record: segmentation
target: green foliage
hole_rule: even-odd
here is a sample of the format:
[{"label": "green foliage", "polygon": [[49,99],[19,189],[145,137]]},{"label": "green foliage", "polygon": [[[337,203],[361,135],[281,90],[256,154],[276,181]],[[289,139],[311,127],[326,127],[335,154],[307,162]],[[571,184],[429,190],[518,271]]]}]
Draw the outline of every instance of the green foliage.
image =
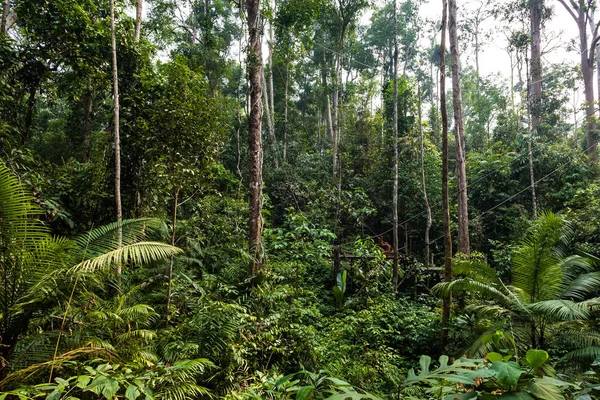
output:
[{"label": "green foliage", "polygon": [[417,376],[412,368],[402,386],[402,393],[406,393],[410,399],[417,398],[410,394],[412,386],[421,387],[421,398],[470,399],[478,398],[483,399],[510,398],[521,399],[544,399],[561,400],[566,398],[568,389],[577,386],[547,375],[548,368],[544,366],[549,356],[544,350],[532,350],[528,351],[525,359],[510,360],[513,356],[495,361],[497,353],[489,353],[485,359],[466,359],[462,358],[449,365],[448,356],[441,356],[439,360],[439,367],[434,370],[430,370],[431,358],[427,356],[422,356],[420,362],[420,370]]},{"label": "green foliage", "polygon": [[[446,294],[450,290],[461,293],[471,292],[479,295],[469,308],[488,318],[497,319],[487,327],[492,330],[501,325],[509,329],[501,328],[511,332],[511,340],[523,348],[548,347],[548,333],[562,324],[588,320],[595,301],[587,301],[595,293],[598,283],[598,273],[586,258],[579,256],[569,256],[569,243],[572,233],[568,225],[559,217],[551,213],[545,213],[533,225],[513,255],[512,285],[507,285],[498,277],[496,272],[481,260],[456,260],[453,267],[454,275],[462,276],[449,283],[439,283],[434,290]],[[490,350],[489,343],[479,339],[470,349],[480,354]]]},{"label": "green foliage", "polygon": [[197,359],[176,362],[172,365],[159,364],[150,369],[144,369],[134,365],[109,363],[98,364],[94,363],[81,364],[73,362],[68,363],[67,368],[81,371],[76,375],[63,378],[55,377],[54,382],[25,387],[6,392],[0,394],[0,398],[4,399],[8,396],[17,396],[21,398],[35,398],[58,399],[92,395],[96,398],[103,399],[125,399],[129,400],[144,399],[187,400],[211,394],[208,390],[194,381],[213,365],[207,359]]},{"label": "green foliage", "polygon": [[225,399],[247,399],[294,398],[299,400],[316,399],[344,400],[349,399],[378,399],[378,397],[372,395],[356,389],[346,382],[331,376],[323,370],[318,373],[306,371],[302,371],[284,376],[279,375],[273,376],[269,376],[261,373],[257,373],[257,382],[243,392],[229,394]]}]

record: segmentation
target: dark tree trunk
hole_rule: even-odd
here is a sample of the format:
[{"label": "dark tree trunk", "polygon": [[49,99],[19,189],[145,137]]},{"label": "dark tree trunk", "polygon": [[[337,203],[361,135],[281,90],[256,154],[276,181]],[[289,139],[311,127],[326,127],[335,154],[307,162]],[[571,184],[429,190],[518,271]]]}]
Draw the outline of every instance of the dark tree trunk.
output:
[{"label": "dark tree trunk", "polygon": [[248,138],[249,148],[248,152],[249,160],[249,253],[251,258],[248,271],[251,278],[258,272],[262,261],[261,252],[262,220],[262,170],[263,154],[261,137],[262,93],[261,77],[263,73],[261,39],[260,8],[260,0],[246,0],[247,14],[247,20],[249,31],[248,71],[250,91],[250,109]]}]

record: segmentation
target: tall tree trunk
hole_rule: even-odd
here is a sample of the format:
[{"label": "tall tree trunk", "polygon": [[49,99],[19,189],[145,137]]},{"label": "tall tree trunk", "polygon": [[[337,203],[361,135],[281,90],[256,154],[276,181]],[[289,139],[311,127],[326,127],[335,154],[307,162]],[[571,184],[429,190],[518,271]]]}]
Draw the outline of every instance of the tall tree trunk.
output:
[{"label": "tall tree trunk", "polygon": [[584,90],[586,105],[586,124],[588,137],[587,140],[587,153],[592,159],[596,160],[596,152],[597,138],[595,118],[595,109],[594,104],[595,98],[594,93],[593,76],[594,72],[593,69],[594,65],[593,60],[593,49],[590,55],[588,49],[587,35],[584,14],[580,12],[580,21],[579,25],[581,60],[581,66],[584,85]]},{"label": "tall tree trunk", "polygon": [[[273,130],[275,130],[275,111],[274,98],[273,59],[273,50],[274,46],[273,39],[272,20],[269,23],[269,40],[268,44],[269,48],[269,57],[268,61],[269,67],[269,90],[270,112],[270,117]],[[276,12],[276,1],[274,4],[274,9],[272,18],[275,18]]]},{"label": "tall tree trunk", "polygon": [[534,139],[537,134],[541,121],[541,112],[540,107],[542,91],[542,73],[541,50],[541,29],[543,6],[543,0],[532,0],[530,3],[531,25],[531,35],[532,39],[531,46],[531,53],[528,101],[528,106],[530,122],[530,129],[528,141],[528,156],[530,180],[532,200],[532,207],[533,217],[537,219],[537,204],[533,158],[533,151]]},{"label": "tall tree trunk", "polygon": [[393,90],[394,95],[393,106],[393,124],[394,146],[393,199],[393,223],[394,227],[393,232],[394,260],[393,258],[393,288],[394,294],[397,294],[398,286],[398,269],[399,245],[398,228],[399,230],[398,203],[398,160],[399,156],[398,151],[398,43],[397,20],[397,0],[394,0],[394,49]]},{"label": "tall tree trunk", "polygon": [[248,138],[249,144],[248,155],[249,159],[249,253],[251,258],[248,271],[251,278],[257,273],[262,262],[261,251],[262,221],[262,168],[263,156],[261,136],[262,92],[261,77],[263,73],[260,13],[260,0],[246,0],[247,18],[249,33],[248,73],[249,77],[251,109],[250,107]]},{"label": "tall tree trunk", "polygon": [[336,55],[335,68],[334,87],[332,103],[332,124],[333,146],[333,174],[334,182],[337,182],[338,157],[339,123],[338,105],[339,97],[339,77],[338,73],[339,53]]},{"label": "tall tree trunk", "polygon": [[577,3],[573,1],[568,3],[564,0],[559,0],[578,25],[580,44],[580,52],[581,68],[583,77],[586,106],[587,153],[593,161],[597,159],[596,149],[597,145],[597,137],[595,117],[593,78],[594,56],[594,51],[599,40],[598,33],[599,24],[596,25],[591,36],[591,46],[588,47],[587,22],[590,18],[590,11],[585,2],[581,0]]},{"label": "tall tree trunk", "polygon": [[451,47],[452,67],[453,105],[454,113],[456,144],[456,163],[458,195],[458,252],[468,255],[470,255],[468,206],[466,173],[466,158],[465,154],[466,148],[465,144],[462,101],[460,76],[461,72],[460,67],[459,47],[457,33],[457,7],[456,0],[448,0],[449,10],[449,39]]},{"label": "tall tree trunk", "polygon": [[143,0],[136,0],[136,21],[134,35],[135,41],[138,42],[140,41],[141,32],[142,14],[143,4]]},{"label": "tall tree trunk", "polygon": [[[283,150],[283,160],[284,164],[287,163],[287,156],[288,138],[287,134],[288,114],[288,109],[289,101],[288,97],[289,93],[289,66],[286,61],[286,75],[285,80],[284,103],[284,118],[283,133],[284,137]],[[319,126],[319,144],[321,143],[320,136],[320,124]],[[320,123],[320,118],[318,122]]]},{"label": "tall tree trunk", "polygon": [[270,113],[269,98],[267,91],[267,86],[263,68],[262,79],[262,92],[264,101],[264,105],[267,123],[267,127],[269,135],[269,139],[271,147],[273,154],[273,164],[275,169],[279,168],[278,150],[278,146],[275,134],[274,125],[271,112]]},{"label": "tall tree trunk", "polygon": [[[116,31],[115,33],[115,13],[114,0],[110,0],[111,45],[112,57],[113,92],[113,105],[114,109],[113,120],[114,142],[115,170],[115,195],[116,219],[119,224],[117,231],[117,237],[118,245],[122,246],[122,226],[120,225],[122,221],[121,184],[121,170],[120,147],[120,136],[119,127],[120,123],[119,112],[120,105],[119,100],[118,71],[117,60]],[[122,272],[120,264],[117,264],[117,274],[120,278]]]},{"label": "tall tree trunk", "polygon": [[[165,314],[166,328],[169,329],[169,322],[171,301],[172,287],[173,274],[174,260],[174,256],[171,254],[170,259],[168,275],[167,302],[166,310]],[[174,246],[175,244],[177,222],[178,200],[181,187],[177,187],[175,194],[174,201],[174,206],[172,220],[172,226],[171,245]]]},{"label": "tall tree trunk", "polygon": [[424,240],[425,238],[425,268],[429,268],[430,248],[430,231],[432,224],[432,214],[430,204],[428,199],[426,182],[425,165],[424,136],[422,125],[422,111],[421,88],[419,83],[418,88],[418,119],[420,139],[420,150],[421,172],[421,179],[424,202],[426,207],[427,217]]},{"label": "tall tree trunk", "polygon": [[[444,244],[445,252],[444,281],[449,282],[452,280],[452,245],[450,225],[450,215],[448,183],[449,172],[448,165],[448,116],[446,106],[446,91],[445,87],[446,75],[446,63],[445,59],[446,47],[447,0],[442,0],[443,6],[442,22],[441,26],[440,65],[440,105],[442,117],[442,195],[443,217]],[[448,326],[450,314],[450,310],[451,294],[443,299],[440,344],[440,352],[443,352],[446,347],[448,339]]]}]

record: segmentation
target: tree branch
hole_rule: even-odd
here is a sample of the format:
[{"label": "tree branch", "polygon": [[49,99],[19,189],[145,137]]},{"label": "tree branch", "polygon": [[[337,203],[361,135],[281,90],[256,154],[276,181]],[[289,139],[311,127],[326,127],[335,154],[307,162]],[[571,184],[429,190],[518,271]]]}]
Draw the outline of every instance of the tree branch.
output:
[{"label": "tree branch", "polygon": [[[578,19],[574,12],[564,0],[558,0],[565,8],[573,18],[577,23],[578,21]],[[576,7],[573,8],[576,9]]]}]

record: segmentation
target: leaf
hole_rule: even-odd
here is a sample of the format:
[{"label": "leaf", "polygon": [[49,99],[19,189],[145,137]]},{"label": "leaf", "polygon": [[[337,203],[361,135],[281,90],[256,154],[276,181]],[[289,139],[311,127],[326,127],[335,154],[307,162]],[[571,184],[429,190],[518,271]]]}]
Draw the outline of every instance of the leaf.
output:
[{"label": "leaf", "polygon": [[126,399],[131,400],[136,400],[139,395],[141,394],[140,392],[135,386],[131,385],[126,389],[125,395]]},{"label": "leaf", "polygon": [[546,400],[563,400],[564,397],[560,388],[542,379],[537,379],[532,381],[528,385],[528,389],[535,397]]},{"label": "leaf", "polygon": [[511,361],[509,362],[496,362],[492,364],[491,369],[495,371],[495,375],[498,379],[504,386],[509,387],[515,385],[518,381],[520,377],[523,372],[520,367],[516,362]]},{"label": "leaf", "polygon": [[307,400],[311,398],[312,398],[312,394],[314,390],[314,386],[304,386],[299,389],[296,394],[296,400]]},{"label": "leaf", "polygon": [[424,355],[422,355],[419,362],[421,369],[420,375],[424,375],[429,373],[430,369],[431,361],[431,357]]},{"label": "leaf", "polygon": [[76,386],[82,389],[85,389],[91,380],[91,377],[87,375],[82,375],[78,377]]},{"label": "leaf", "polygon": [[503,356],[499,353],[495,352],[491,352],[487,354],[487,357],[490,362],[494,363],[503,361]]},{"label": "leaf", "polygon": [[526,360],[531,368],[536,369],[546,362],[548,360],[549,356],[547,352],[543,350],[529,349],[526,354]]},{"label": "leaf", "polygon": [[46,400],[56,400],[60,399],[61,395],[61,391],[57,389],[54,389],[46,398]]},{"label": "leaf", "polygon": [[120,386],[117,380],[110,378],[109,378],[102,391],[102,393],[106,399],[111,399],[115,396],[118,391]]}]

